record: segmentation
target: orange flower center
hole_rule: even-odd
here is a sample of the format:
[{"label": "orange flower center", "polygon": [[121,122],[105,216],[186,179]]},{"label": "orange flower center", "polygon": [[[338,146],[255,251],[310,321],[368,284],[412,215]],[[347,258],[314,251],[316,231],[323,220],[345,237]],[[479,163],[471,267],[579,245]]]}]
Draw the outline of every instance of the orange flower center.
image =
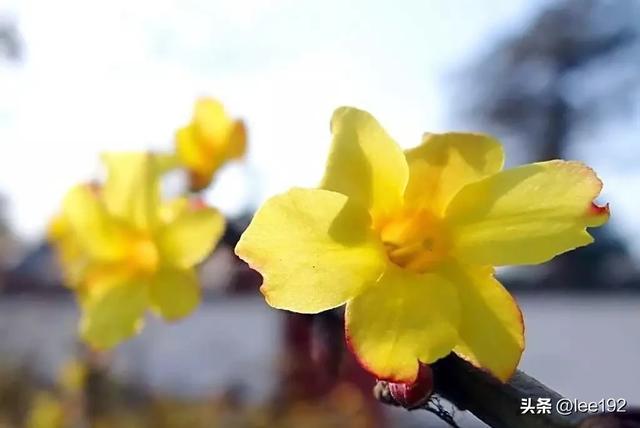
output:
[{"label": "orange flower center", "polygon": [[149,275],[156,272],[160,261],[160,256],[157,247],[151,238],[146,236],[138,236],[133,237],[129,245],[129,256],[128,258],[131,268],[136,272]]},{"label": "orange flower center", "polygon": [[450,241],[448,231],[443,221],[428,211],[420,210],[418,211],[405,211],[394,217],[382,222],[376,227],[385,246],[390,261],[403,268],[420,273],[427,272],[445,260],[448,256],[450,248]]}]

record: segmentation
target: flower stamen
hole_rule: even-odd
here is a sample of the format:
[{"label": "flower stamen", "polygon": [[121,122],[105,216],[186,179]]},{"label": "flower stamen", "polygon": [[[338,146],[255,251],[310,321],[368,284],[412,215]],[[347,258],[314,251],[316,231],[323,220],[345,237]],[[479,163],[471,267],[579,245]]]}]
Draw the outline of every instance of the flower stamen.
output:
[{"label": "flower stamen", "polygon": [[427,211],[422,211],[403,212],[384,222],[378,230],[386,249],[390,261],[399,266],[420,273],[429,271],[448,257],[450,246],[447,232],[444,223],[434,215]]},{"label": "flower stamen", "polygon": [[139,236],[132,239],[130,246],[130,257],[129,257],[131,269],[142,274],[152,274],[156,272],[160,261],[160,256],[156,245],[151,238],[142,236],[142,237]]}]

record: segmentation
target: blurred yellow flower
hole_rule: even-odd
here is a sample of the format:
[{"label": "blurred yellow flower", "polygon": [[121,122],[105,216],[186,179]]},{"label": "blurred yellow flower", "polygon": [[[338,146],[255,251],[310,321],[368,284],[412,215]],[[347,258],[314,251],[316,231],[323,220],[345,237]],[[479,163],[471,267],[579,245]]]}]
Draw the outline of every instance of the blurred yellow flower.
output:
[{"label": "blurred yellow flower", "polygon": [[302,313],[316,313],[346,304],[345,323],[348,344],[363,366],[379,378],[404,383],[415,382],[420,362],[430,364],[452,351],[504,381],[513,374],[524,348],[524,329],[522,315],[514,299],[495,278],[493,266],[542,263],[563,252],[594,241],[585,228],[603,225],[609,217],[608,208],[592,204],[603,186],[593,171],[583,164],[558,160],[530,164],[502,171],[504,154],[501,145],[490,136],[464,133],[426,134],[420,146],[404,152],[369,113],[352,108],[339,108],[332,117],[333,143],[321,189],[294,188],[263,203],[235,249],[237,254],[262,274],[264,280],[261,290],[270,306]]},{"label": "blurred yellow flower", "polygon": [[196,103],[194,113],[191,123],[177,131],[176,138],[176,150],[179,161],[190,171],[190,186],[193,191],[198,191],[206,188],[219,168],[227,161],[240,158],[246,153],[246,130],[244,124],[241,120],[234,120],[229,117],[220,102],[210,98],[201,98]]},{"label": "blurred yellow flower", "polygon": [[56,396],[51,393],[42,391],[36,394],[28,415],[26,426],[29,428],[65,428],[65,416],[63,404]]},{"label": "blurred yellow flower", "polygon": [[70,395],[80,394],[85,386],[88,373],[86,362],[76,359],[69,359],[61,367],[58,374],[58,385],[63,392]]},{"label": "blurred yellow flower", "polygon": [[74,272],[71,284],[77,292],[82,309],[80,328],[81,336],[96,349],[109,348],[137,333],[142,328],[144,312],[147,306],[167,320],[174,320],[187,315],[197,306],[200,296],[199,286],[194,267],[208,255],[219,239],[224,229],[224,219],[216,210],[184,198],[163,202],[160,197],[158,166],[154,155],[141,153],[121,153],[103,155],[108,174],[104,186],[79,185],[71,189],[64,199],[62,212],[54,221],[50,234],[67,272]]}]

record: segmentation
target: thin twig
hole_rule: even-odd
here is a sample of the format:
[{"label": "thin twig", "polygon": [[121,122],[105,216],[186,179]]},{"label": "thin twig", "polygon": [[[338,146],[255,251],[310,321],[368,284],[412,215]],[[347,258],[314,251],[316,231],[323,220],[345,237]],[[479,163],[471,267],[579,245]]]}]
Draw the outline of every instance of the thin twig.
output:
[{"label": "thin twig", "polygon": [[454,428],[461,428],[455,421],[454,417],[455,415],[454,410],[450,413],[445,409],[440,400],[437,396],[432,396],[427,403],[427,404],[422,407],[425,410],[435,415],[440,419],[449,425]]}]

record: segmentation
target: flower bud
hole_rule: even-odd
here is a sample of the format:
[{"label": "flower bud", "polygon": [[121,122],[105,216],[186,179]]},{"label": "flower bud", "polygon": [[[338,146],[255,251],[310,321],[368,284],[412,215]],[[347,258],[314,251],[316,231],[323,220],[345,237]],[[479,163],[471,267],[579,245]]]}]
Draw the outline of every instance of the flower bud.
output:
[{"label": "flower bud", "polygon": [[429,399],[433,391],[433,373],[430,366],[421,363],[419,369],[418,375],[416,379],[413,383],[397,383],[389,382],[389,390],[392,397],[402,406],[409,409],[421,406]]}]

